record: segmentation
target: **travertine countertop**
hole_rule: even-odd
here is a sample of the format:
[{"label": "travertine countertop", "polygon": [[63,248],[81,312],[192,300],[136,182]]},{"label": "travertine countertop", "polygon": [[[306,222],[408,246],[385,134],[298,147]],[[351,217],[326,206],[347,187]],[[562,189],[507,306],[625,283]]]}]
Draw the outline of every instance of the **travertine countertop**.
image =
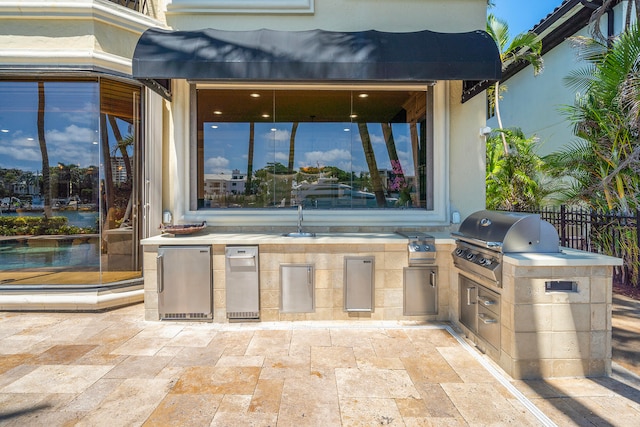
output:
[{"label": "travertine countertop", "polygon": [[[280,233],[217,233],[197,232],[192,235],[176,236],[165,234],[148,238],[141,241],[141,245],[162,245],[237,244],[253,245],[258,244],[387,244],[406,243],[408,239],[398,234],[389,232],[373,233],[319,233],[314,237],[288,237]],[[435,236],[437,244],[451,244],[455,242],[448,233],[427,233]]]},{"label": "travertine countertop", "polygon": [[622,259],[574,249],[562,247],[560,253],[529,253],[505,254],[504,261],[517,266],[578,266],[611,266],[622,265]]}]

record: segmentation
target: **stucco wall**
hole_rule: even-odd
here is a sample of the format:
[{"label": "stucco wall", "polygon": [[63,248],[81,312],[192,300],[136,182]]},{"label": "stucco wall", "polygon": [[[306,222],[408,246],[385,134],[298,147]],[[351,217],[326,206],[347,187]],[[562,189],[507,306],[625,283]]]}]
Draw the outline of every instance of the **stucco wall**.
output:
[{"label": "stucco wall", "polygon": [[480,128],[485,126],[485,119],[486,97],[484,92],[463,104],[460,103],[462,88],[461,82],[450,82],[450,162],[449,179],[451,211],[459,211],[462,219],[477,210],[484,209],[485,205],[485,188],[486,142],[484,137],[480,135]]},{"label": "stucco wall", "polygon": [[[314,13],[281,12],[276,14],[244,13],[225,13],[222,8],[215,9],[216,5],[230,4],[230,1],[212,0],[167,0],[167,23],[175,29],[185,30],[189,29],[212,28],[235,30],[247,30],[264,28],[284,30],[320,29],[344,31],[354,31],[374,29],[384,31],[413,31],[425,29],[443,32],[462,32],[485,28],[486,0],[392,0],[314,0]],[[193,13],[172,13],[178,6],[193,5]],[[269,0],[262,3],[278,5],[286,3],[281,0]]]},{"label": "stucco wall", "polygon": [[74,0],[73,2],[57,0],[26,0],[19,2],[0,2],[0,62],[4,66],[18,66],[26,68],[69,69],[105,69],[124,74],[131,74],[131,58],[140,34],[149,27],[162,26],[161,22],[106,1],[96,0]]},{"label": "stucco wall", "polygon": [[[352,31],[371,29],[386,31],[413,31],[425,29],[446,32],[462,32],[485,28],[486,0],[419,1],[412,0],[384,1],[360,0],[315,0],[315,13],[297,14],[214,13],[215,9],[205,7],[229,2],[175,0],[168,5],[167,22],[171,28],[184,30],[206,28],[245,30],[264,28],[295,30],[316,28]],[[435,88],[435,128],[436,150],[441,149],[445,164],[437,165],[442,174],[436,176],[436,186],[445,196],[436,199],[438,218],[424,219],[409,224],[412,220],[406,219],[409,226],[441,225],[448,224],[452,211],[457,210],[463,216],[485,207],[484,170],[485,159],[484,138],[479,137],[479,129],[485,125],[485,101],[482,95],[461,105],[461,82],[439,81]],[[189,213],[188,189],[189,153],[184,151],[189,141],[188,111],[189,102],[186,81],[174,82],[174,98],[170,106],[174,129],[166,135],[169,151],[179,157],[170,161],[164,181],[166,188],[164,196],[165,208],[173,211],[175,220],[197,220],[199,216]],[[194,4],[194,13],[175,13],[175,8],[188,3]],[[232,220],[237,227],[253,220],[247,212],[246,219],[236,214]],[[346,226],[354,217],[331,217]],[[304,219],[313,225],[313,213],[309,213]],[[367,218],[367,223],[374,224],[376,219]]]}]

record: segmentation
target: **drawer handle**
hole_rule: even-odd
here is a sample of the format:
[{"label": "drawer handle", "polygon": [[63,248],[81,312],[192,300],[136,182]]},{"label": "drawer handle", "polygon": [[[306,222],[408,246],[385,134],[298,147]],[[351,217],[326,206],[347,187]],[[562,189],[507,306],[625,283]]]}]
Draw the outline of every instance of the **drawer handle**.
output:
[{"label": "drawer handle", "polygon": [[226,257],[229,259],[252,259],[256,257],[253,255],[230,255]]},{"label": "drawer handle", "polygon": [[478,296],[477,298],[483,305],[488,306],[496,305],[497,303],[496,301],[486,297]]},{"label": "drawer handle", "polygon": [[481,314],[478,314],[478,317],[483,323],[488,324],[493,324],[497,323],[497,319],[495,319],[483,313],[479,313]]}]

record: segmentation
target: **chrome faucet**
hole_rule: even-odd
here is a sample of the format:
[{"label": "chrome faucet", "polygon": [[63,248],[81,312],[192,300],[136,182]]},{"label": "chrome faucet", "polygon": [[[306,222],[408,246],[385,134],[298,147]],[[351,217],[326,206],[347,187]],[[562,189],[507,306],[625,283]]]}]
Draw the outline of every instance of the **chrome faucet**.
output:
[{"label": "chrome faucet", "polygon": [[297,229],[298,233],[302,233],[302,229],[303,213],[303,208],[302,204],[299,204],[298,207],[298,224]]}]

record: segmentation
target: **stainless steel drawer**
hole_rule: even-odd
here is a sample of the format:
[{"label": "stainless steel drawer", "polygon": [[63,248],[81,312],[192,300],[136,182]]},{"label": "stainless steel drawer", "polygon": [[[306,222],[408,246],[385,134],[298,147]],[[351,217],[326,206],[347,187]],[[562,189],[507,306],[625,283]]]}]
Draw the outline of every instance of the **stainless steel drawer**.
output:
[{"label": "stainless steel drawer", "polygon": [[497,350],[500,350],[500,318],[494,313],[483,306],[479,305],[478,308],[478,335]]},{"label": "stainless steel drawer", "polygon": [[480,285],[478,288],[477,302],[479,307],[483,307],[487,309],[493,313],[499,320],[500,316],[500,295]]}]

